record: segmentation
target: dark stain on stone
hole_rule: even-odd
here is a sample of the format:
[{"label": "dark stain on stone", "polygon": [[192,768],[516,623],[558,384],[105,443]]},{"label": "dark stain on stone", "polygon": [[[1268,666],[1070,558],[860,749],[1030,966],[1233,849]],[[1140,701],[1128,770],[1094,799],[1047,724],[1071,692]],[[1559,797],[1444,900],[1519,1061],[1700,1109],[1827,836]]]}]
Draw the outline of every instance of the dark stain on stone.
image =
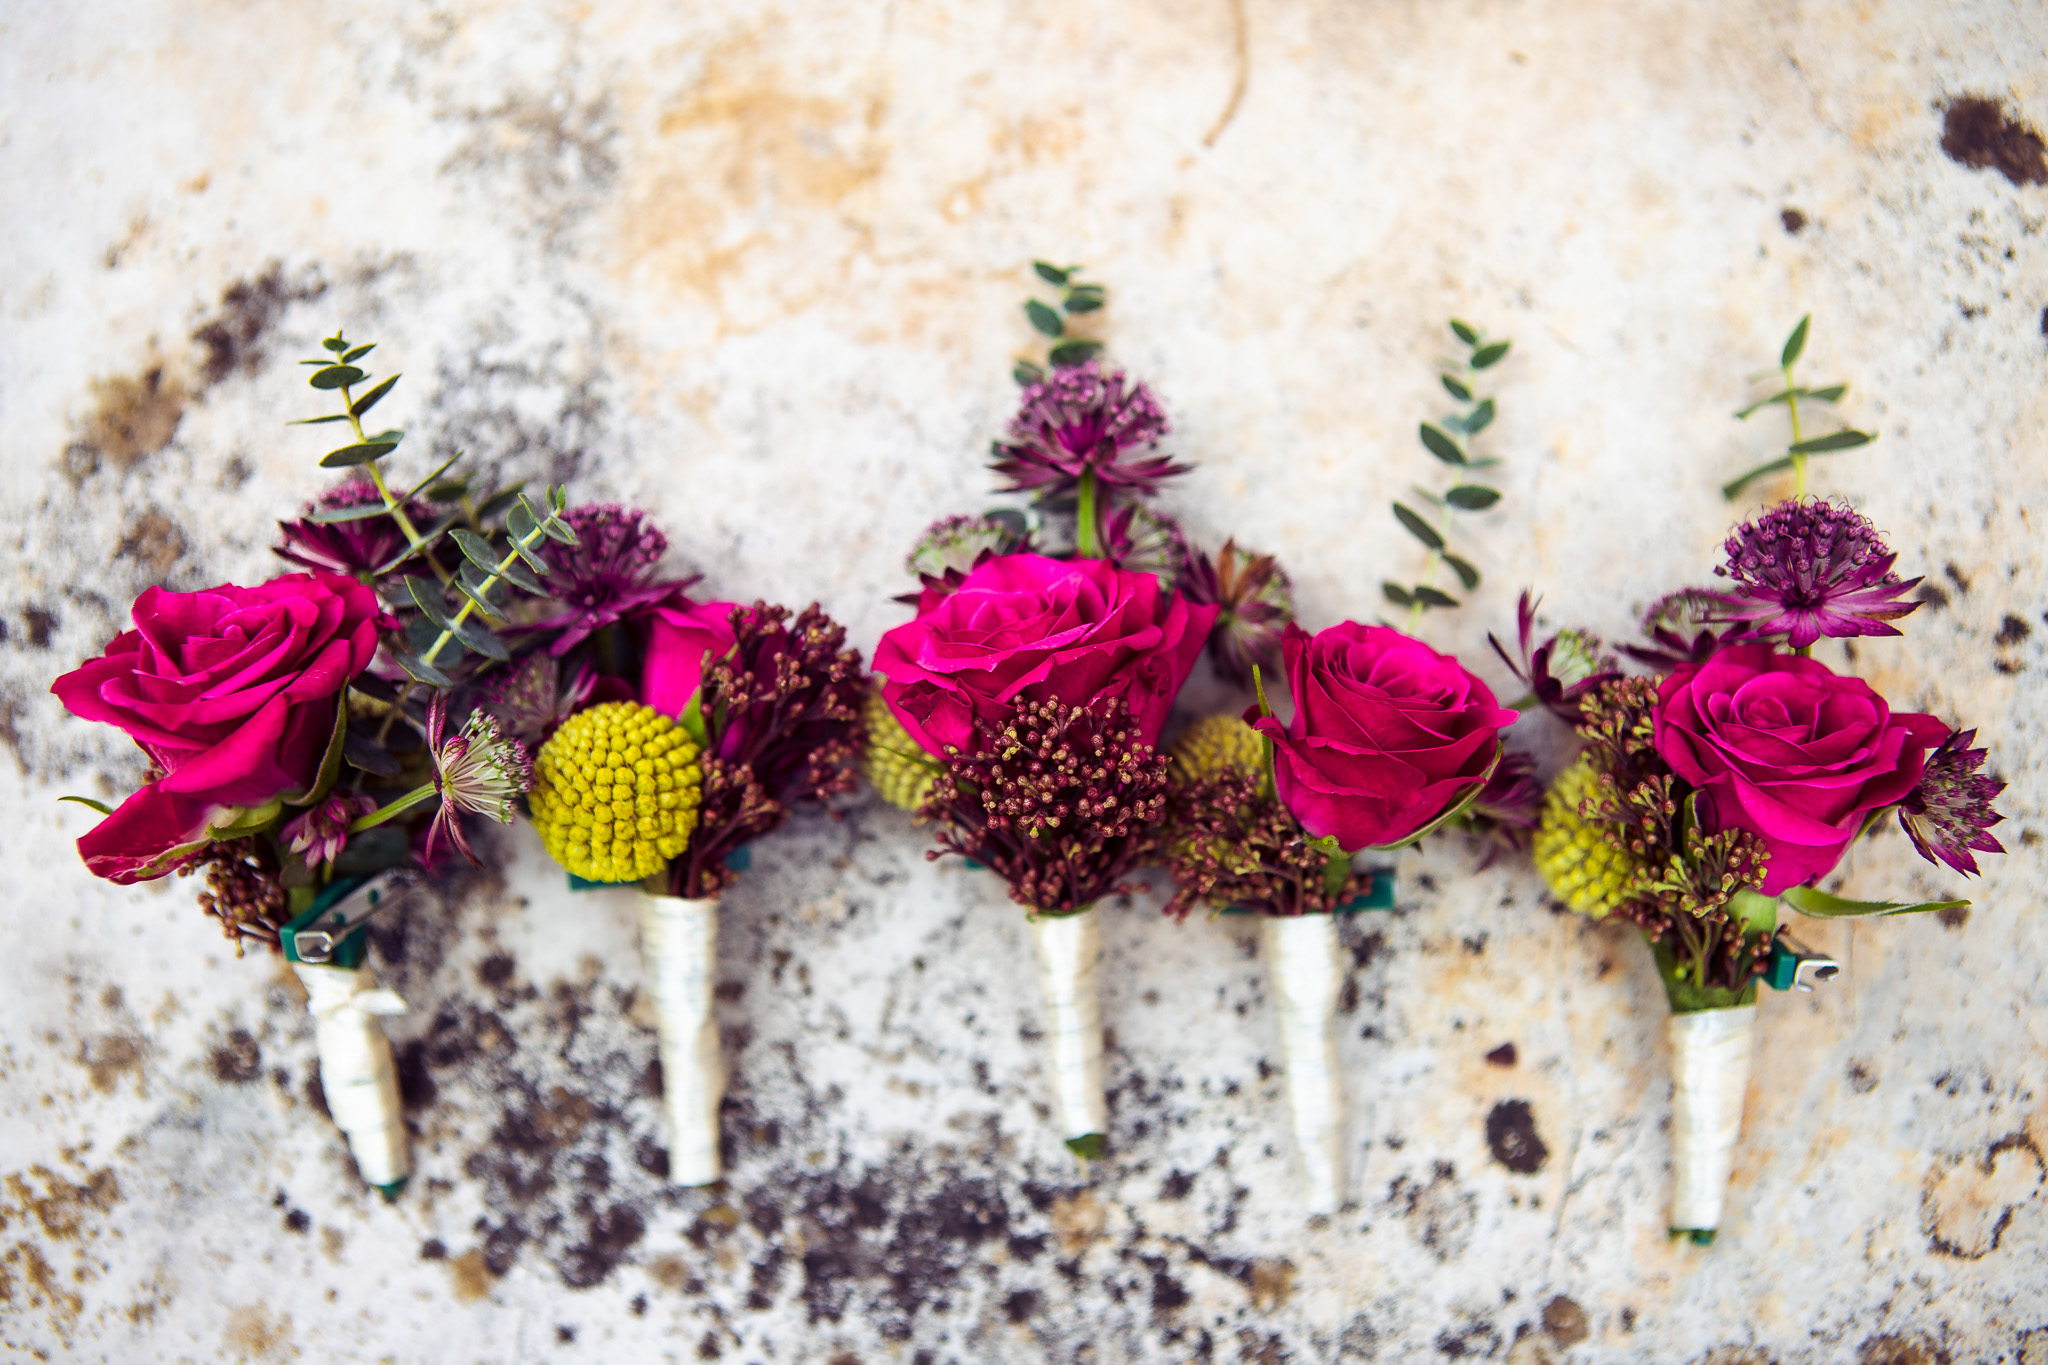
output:
[{"label": "dark stain on stone", "polygon": [[1808,223],[1806,215],[1796,208],[1786,207],[1781,211],[1780,218],[1785,232],[1789,235],[1797,235]]},{"label": "dark stain on stone", "polygon": [[483,1243],[484,1261],[486,1267],[494,1277],[502,1277],[515,1262],[521,1247],[529,1238],[529,1234],[517,1218],[508,1218],[488,1232]]},{"label": "dark stain on stone", "polygon": [[1951,1365],[1952,1357],[1933,1340],[1923,1334],[1886,1333],[1868,1338],[1858,1346],[1857,1365]]},{"label": "dark stain on stone", "polygon": [[422,1260],[435,1261],[441,1261],[447,1259],[447,1249],[445,1243],[438,1238],[430,1238],[423,1243],[419,1255]]},{"label": "dark stain on stone", "polygon": [[394,1063],[402,1106],[407,1112],[418,1112],[429,1108],[438,1100],[439,1090],[427,1058],[428,1046],[425,1040],[412,1038],[395,1049]]},{"label": "dark stain on stone", "polygon": [[1878,1080],[1876,1075],[1866,1063],[1860,1060],[1852,1060],[1847,1067],[1845,1074],[1847,1082],[1852,1091],[1857,1094],[1867,1094],[1877,1088]]},{"label": "dark stain on stone", "polygon": [[1175,1168],[1162,1181],[1159,1196],[1160,1200],[1169,1201],[1184,1199],[1192,1190],[1194,1183],[1194,1176]]},{"label": "dark stain on stone", "polygon": [[217,1081],[229,1084],[247,1084],[259,1078],[262,1073],[261,1051],[256,1039],[245,1029],[232,1030],[223,1045],[214,1049],[211,1055],[211,1070]]},{"label": "dark stain on stone", "polygon": [[574,1325],[558,1324],[555,1328],[556,1341],[560,1344],[573,1344],[577,1336],[577,1329]]},{"label": "dark stain on stone", "polygon": [[1498,1352],[1502,1343],[1499,1332],[1490,1321],[1481,1320],[1470,1323],[1459,1329],[1447,1328],[1438,1335],[1434,1343],[1438,1353],[1452,1359],[1471,1357],[1489,1357]]},{"label": "dark stain on stone", "polygon": [[1548,1149],[1536,1132],[1531,1106],[1526,1100],[1514,1099],[1497,1103],[1487,1116],[1485,1128],[1489,1148],[1494,1158],[1513,1173],[1528,1174],[1538,1171],[1547,1159]]},{"label": "dark stain on stone", "polygon": [[1156,1313],[1167,1314],[1176,1311],[1190,1302],[1191,1297],[1182,1283],[1169,1275],[1163,1263],[1152,1270],[1151,1305]]},{"label": "dark stain on stone", "polygon": [[104,460],[125,472],[170,444],[182,419],[189,397],[184,386],[159,363],[153,363],[138,376],[121,376],[92,383],[95,407],[84,423],[76,443],[64,453],[65,471],[76,481],[96,471]]},{"label": "dark stain on stone", "polygon": [[308,1077],[304,1087],[305,1098],[310,1108],[322,1118],[331,1120],[331,1113],[326,1102],[323,1086],[316,1068]]},{"label": "dark stain on stone", "polygon": [[1511,1041],[1504,1043],[1485,1054],[1484,1060],[1490,1065],[1501,1068],[1512,1068],[1517,1064],[1518,1056],[1515,1044]]},{"label": "dark stain on stone", "polygon": [[1462,949],[1469,955],[1475,956],[1483,955],[1489,936],[1484,930],[1475,935],[1467,936],[1461,940]]},{"label": "dark stain on stone", "polygon": [[646,1232],[645,1219],[639,1209],[628,1203],[617,1203],[589,1221],[584,1240],[567,1248],[560,1270],[563,1282],[571,1288],[587,1288],[605,1280]]},{"label": "dark stain on stone", "polygon": [[302,1234],[309,1232],[312,1222],[310,1215],[305,1210],[296,1208],[288,1211],[283,1220],[285,1228],[295,1233]]},{"label": "dark stain on stone", "polygon": [[206,386],[217,384],[237,372],[254,375],[264,362],[268,334],[292,304],[319,298],[327,286],[310,272],[288,280],[280,263],[272,263],[262,275],[230,284],[223,293],[219,311],[192,333],[192,340],[202,348],[201,377]]},{"label": "dark stain on stone", "polygon": [[2023,642],[2029,637],[2031,630],[2027,622],[2014,614],[2006,614],[1995,637],[1996,643],[2009,647]]},{"label": "dark stain on stone", "polygon": [[1971,910],[1967,907],[1950,907],[1936,912],[1936,919],[1948,930],[1959,930],[1967,924]]},{"label": "dark stain on stone", "polygon": [[1970,591],[1971,581],[1952,560],[1944,564],[1944,573],[1960,592],[1966,595]]},{"label": "dark stain on stone", "polygon": [[1572,1298],[1558,1294],[1545,1303],[1542,1312],[1544,1330],[1558,1345],[1568,1347],[1586,1339],[1589,1334],[1587,1318],[1582,1308]]},{"label": "dark stain on stone", "polygon": [[1995,169],[2016,186],[2048,184],[2048,147],[2039,133],[2007,114],[2001,101],[1975,95],[1965,95],[1949,101],[1943,108],[1942,151],[1952,160],[1971,169]]},{"label": "dark stain on stone", "polygon": [[1360,935],[1351,945],[1352,965],[1355,970],[1364,970],[1387,951],[1387,941],[1383,932],[1375,930]]},{"label": "dark stain on stone", "polygon": [[161,511],[153,507],[140,512],[125,531],[119,548],[122,558],[142,565],[153,579],[163,579],[186,552],[187,542],[181,530]]},{"label": "dark stain on stone", "polygon": [[480,982],[494,989],[502,989],[511,982],[516,966],[514,959],[509,954],[497,953],[486,958],[478,965],[477,972]]},{"label": "dark stain on stone", "polygon": [[1932,581],[1926,581],[1914,594],[1915,600],[1937,611],[1949,607],[1951,599],[1947,591]]},{"label": "dark stain on stone", "polygon": [[698,1359],[707,1361],[720,1359],[722,1351],[715,1332],[707,1331],[698,1343],[696,1354]]},{"label": "dark stain on stone", "polygon": [[50,646],[52,634],[60,624],[60,617],[54,609],[33,605],[23,608],[23,615],[28,642],[35,650],[47,650]]}]

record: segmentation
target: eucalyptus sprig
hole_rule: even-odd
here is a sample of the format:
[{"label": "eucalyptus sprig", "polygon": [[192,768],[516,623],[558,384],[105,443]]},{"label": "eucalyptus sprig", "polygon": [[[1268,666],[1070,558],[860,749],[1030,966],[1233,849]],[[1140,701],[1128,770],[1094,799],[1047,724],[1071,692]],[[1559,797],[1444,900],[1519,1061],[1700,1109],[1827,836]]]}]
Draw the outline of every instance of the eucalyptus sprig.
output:
[{"label": "eucalyptus sprig", "polygon": [[[1036,297],[1027,299],[1022,306],[1031,327],[1053,342],[1046,361],[1055,369],[1080,365],[1100,354],[1103,348],[1099,341],[1067,335],[1069,321],[1075,316],[1097,312],[1106,304],[1106,287],[1080,281],[1081,265],[1060,267],[1042,259],[1033,262],[1034,274],[1058,291],[1057,302],[1050,304]],[[1011,373],[1018,384],[1027,386],[1044,380],[1047,368],[1028,358],[1018,358]]]},{"label": "eucalyptus sprig", "polygon": [[1470,451],[1471,442],[1495,420],[1496,408],[1494,397],[1478,395],[1475,387],[1479,372],[1491,369],[1509,354],[1511,341],[1487,339],[1479,328],[1453,318],[1448,325],[1467,353],[1464,359],[1451,362],[1439,376],[1444,390],[1463,407],[1439,424],[1420,423],[1419,438],[1430,454],[1456,471],[1458,480],[1441,494],[1415,485],[1418,498],[1437,510],[1436,524],[1399,500],[1391,504],[1395,519],[1429,551],[1429,558],[1421,579],[1411,586],[1384,580],[1382,593],[1391,604],[1409,609],[1406,629],[1413,633],[1427,608],[1459,606],[1458,600],[1434,585],[1439,566],[1449,566],[1467,592],[1477,588],[1481,574],[1468,560],[1450,551],[1448,539],[1454,515],[1460,511],[1482,511],[1495,505],[1502,496],[1499,490],[1468,477],[1500,464],[1497,458],[1475,458]]},{"label": "eucalyptus sprig", "polygon": [[1741,421],[1768,406],[1782,404],[1787,408],[1791,439],[1785,454],[1750,470],[1723,486],[1724,497],[1732,501],[1755,480],[1792,469],[1796,476],[1795,497],[1803,497],[1807,490],[1807,461],[1810,456],[1862,447],[1875,439],[1875,435],[1847,427],[1816,437],[1802,436],[1800,402],[1833,404],[1843,396],[1848,386],[1839,383],[1817,388],[1803,388],[1795,382],[1794,367],[1804,351],[1811,320],[1810,313],[1799,321],[1782,348],[1777,370],[1769,373],[1782,379],[1782,388],[1734,414]]},{"label": "eucalyptus sprig", "polygon": [[[392,655],[413,681],[444,690],[457,684],[437,661],[453,664],[467,651],[504,664],[510,652],[482,620],[506,621],[505,604],[493,595],[507,583],[538,596],[547,595],[538,578],[553,572],[538,547],[547,538],[573,546],[577,536],[560,514],[566,506],[566,489],[550,489],[537,504],[516,485],[473,502],[467,480],[444,478],[464,454],[456,452],[403,494],[392,490],[381,464],[405,438],[401,430],[366,433],[362,420],[400,381],[397,373],[376,382],[358,364],[376,343],[352,344],[339,332],[321,342],[327,356],[300,362],[315,369],[308,382],[314,390],[339,394],[342,411],[294,421],[292,426],[347,422],[355,439],[320,458],[322,468],[364,468],[379,495],[380,502],[312,510],[307,517],[317,523],[339,523],[387,514],[405,538],[406,548],[368,574],[390,606],[419,613],[392,644]],[[449,509],[422,531],[409,510],[420,500]],[[463,561],[452,574],[431,552],[446,539],[459,550]],[[505,549],[500,553],[486,524],[502,512]],[[401,572],[417,558],[432,573]],[[358,398],[355,388],[371,384]]]}]

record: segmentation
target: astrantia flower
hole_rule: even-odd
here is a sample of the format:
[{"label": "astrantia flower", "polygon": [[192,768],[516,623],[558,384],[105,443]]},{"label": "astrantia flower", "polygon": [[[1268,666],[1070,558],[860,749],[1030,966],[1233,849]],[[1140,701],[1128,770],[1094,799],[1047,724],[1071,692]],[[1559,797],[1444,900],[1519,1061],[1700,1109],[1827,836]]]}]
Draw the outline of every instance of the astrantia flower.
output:
[{"label": "astrantia flower", "polygon": [[1978,771],[1986,760],[1986,750],[1970,748],[1977,732],[1973,729],[1956,731],[1927,755],[1921,781],[1900,806],[1900,822],[1922,856],[1932,862],[1938,860],[1962,873],[1976,875],[1979,870],[1971,851],[2004,853],[2002,845],[1987,830],[2004,819],[1991,805],[2007,784]]},{"label": "astrantia flower", "polygon": [[1532,650],[1537,601],[1525,590],[1518,601],[1518,641],[1521,663],[1511,658],[1498,640],[1489,633],[1489,643],[1518,679],[1528,686],[1531,698],[1570,723],[1579,721],[1581,699],[1620,674],[1615,659],[1606,652],[1597,636],[1585,630],[1562,630]]},{"label": "astrantia flower", "polygon": [[1898,600],[1922,580],[1903,581],[1891,571],[1896,555],[1880,540],[1871,523],[1848,506],[1837,507],[1824,500],[1792,501],[1778,505],[1753,521],[1737,527],[1726,542],[1727,563],[1715,572],[1735,580],[1736,590],[1713,619],[1744,624],[1744,638],[1785,635],[1793,649],[1805,649],[1821,638],[1893,635],[1901,633],[1887,622],[1908,615],[1919,603]]},{"label": "astrantia flower", "polygon": [[1189,548],[1179,525],[1173,519],[1133,503],[1110,517],[1103,537],[1105,557],[1118,568],[1153,574],[1169,592],[1175,587],[1188,562]]},{"label": "astrantia flower", "polygon": [[1507,751],[1473,804],[1466,818],[1466,828],[1485,848],[1479,865],[1483,869],[1504,853],[1519,853],[1529,848],[1539,823],[1545,795],[1533,758],[1516,751]]},{"label": "astrantia flower", "polygon": [[[357,477],[327,492],[305,507],[301,520],[279,523],[283,539],[272,551],[283,559],[313,570],[364,577],[388,566],[407,548],[407,539],[388,513],[340,522],[320,522],[309,519],[314,510],[328,511],[376,505],[384,501],[373,481]],[[404,509],[417,531],[431,523],[434,515],[426,506],[415,501]]]},{"label": "astrantia flower", "polygon": [[333,862],[347,846],[350,823],[359,817],[374,813],[378,803],[371,796],[336,790],[320,803],[284,825],[281,835],[291,853],[304,855],[308,869],[317,869],[321,864]]},{"label": "astrantia flower", "polygon": [[569,509],[562,517],[577,536],[576,546],[547,545],[545,554],[554,571],[543,584],[569,611],[535,628],[560,631],[549,652],[559,658],[597,630],[679,596],[696,577],[680,581],[654,581],[652,576],[668,546],[666,535],[641,511],[612,504],[593,504]]},{"label": "astrantia flower", "polygon": [[942,597],[956,590],[973,570],[987,559],[1026,550],[1030,547],[1030,536],[995,516],[954,516],[935,522],[925,530],[907,561],[907,568],[921,580],[921,591],[897,597],[895,601],[923,608],[927,596]]},{"label": "astrantia flower", "polygon": [[1182,593],[1192,604],[1213,604],[1220,607],[1208,640],[1208,651],[1217,670],[1239,686],[1250,686],[1254,663],[1269,677],[1280,671],[1280,641],[1286,625],[1293,619],[1290,581],[1273,556],[1240,551],[1233,540],[1226,542],[1213,561],[1205,552],[1196,552],[1188,558]]},{"label": "astrantia flower", "polygon": [[430,860],[438,840],[444,833],[472,865],[481,865],[461,831],[460,815],[480,813],[507,825],[513,821],[515,799],[532,787],[532,765],[524,745],[502,734],[497,718],[482,710],[472,712],[459,735],[444,738],[447,718],[446,695],[437,691],[429,707],[427,739],[434,761],[434,785],[440,803],[427,837],[423,852]]},{"label": "astrantia flower", "polygon": [[558,662],[543,652],[531,654],[492,676],[479,687],[479,707],[500,721],[506,733],[531,748],[538,746],[563,721],[580,708],[589,697],[596,682],[595,674],[583,669],[565,689],[560,683]]},{"label": "astrantia flower", "polygon": [[1636,661],[1667,672],[1681,664],[1701,664],[1718,650],[1724,639],[1711,623],[1729,600],[1726,595],[1703,588],[1685,588],[1659,599],[1644,613],[1641,628],[1652,644],[1645,646],[1622,644],[1621,651]]},{"label": "astrantia flower", "polygon": [[1170,430],[1165,414],[1145,384],[1129,382],[1122,371],[1103,372],[1095,361],[1059,370],[1025,389],[1007,444],[997,444],[994,469],[1012,480],[1006,491],[1029,491],[1044,500],[1076,494],[1083,472],[1094,471],[1101,489],[1126,489],[1141,496],[1153,493],[1161,480],[1188,470],[1165,456],[1125,459],[1128,453],[1152,446]]}]

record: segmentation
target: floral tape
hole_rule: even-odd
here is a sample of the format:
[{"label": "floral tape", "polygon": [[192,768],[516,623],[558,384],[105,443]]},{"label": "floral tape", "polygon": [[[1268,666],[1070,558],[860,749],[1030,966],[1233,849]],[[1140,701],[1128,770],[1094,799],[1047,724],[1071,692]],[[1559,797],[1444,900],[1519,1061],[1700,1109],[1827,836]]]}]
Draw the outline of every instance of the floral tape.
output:
[{"label": "floral tape", "polygon": [[670,1137],[669,1180],[678,1186],[707,1186],[722,1176],[719,1121],[725,1078],[719,1034],[713,1011],[713,978],[716,962],[717,900],[641,895],[640,906],[643,958],[652,989]]},{"label": "floral tape", "polygon": [[1069,1145],[1106,1134],[1107,1122],[1097,973],[1101,950],[1098,914],[1090,909],[1063,916],[1035,916],[1030,920],[1054,1059],[1054,1087],[1063,1135]]},{"label": "floral tape", "polygon": [[1341,1203],[1344,1184],[1341,1083],[1334,1032],[1334,1011],[1342,979],[1335,917],[1326,913],[1295,916],[1270,916],[1263,919],[1263,936],[1283,1044],[1287,1083],[1308,1208],[1313,1213],[1333,1213]]},{"label": "floral tape", "polygon": [[376,987],[373,971],[294,962],[293,969],[307,988],[309,1011],[314,1017],[321,1084],[328,1111],[344,1134],[364,1181],[392,1193],[409,1175],[411,1169],[391,1050],[377,1017],[405,1012],[405,1002],[394,992]]},{"label": "floral tape", "polygon": [[1669,1021],[1675,1084],[1673,1111],[1675,1188],[1671,1228],[1705,1231],[1717,1228],[1732,1167],[1733,1150],[1740,1131],[1743,1104],[1753,1050],[1755,1009],[1753,1005],[1672,1014]]}]

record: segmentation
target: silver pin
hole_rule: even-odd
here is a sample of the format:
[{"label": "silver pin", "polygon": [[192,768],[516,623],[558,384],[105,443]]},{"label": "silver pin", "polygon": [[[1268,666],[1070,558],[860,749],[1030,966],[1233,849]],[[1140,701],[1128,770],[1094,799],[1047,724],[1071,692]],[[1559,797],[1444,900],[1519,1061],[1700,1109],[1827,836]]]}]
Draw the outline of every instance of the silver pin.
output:
[{"label": "silver pin", "polygon": [[377,914],[403,900],[415,885],[414,877],[400,869],[389,869],[370,878],[323,912],[318,925],[294,931],[293,946],[299,960],[308,964],[321,965],[328,963],[348,935],[364,925]]},{"label": "silver pin", "polygon": [[1786,949],[1794,956],[1795,964],[1793,987],[1808,994],[1813,992],[1815,984],[1829,982],[1841,973],[1841,964],[1837,959],[1815,952],[1788,934],[1781,936]]}]

